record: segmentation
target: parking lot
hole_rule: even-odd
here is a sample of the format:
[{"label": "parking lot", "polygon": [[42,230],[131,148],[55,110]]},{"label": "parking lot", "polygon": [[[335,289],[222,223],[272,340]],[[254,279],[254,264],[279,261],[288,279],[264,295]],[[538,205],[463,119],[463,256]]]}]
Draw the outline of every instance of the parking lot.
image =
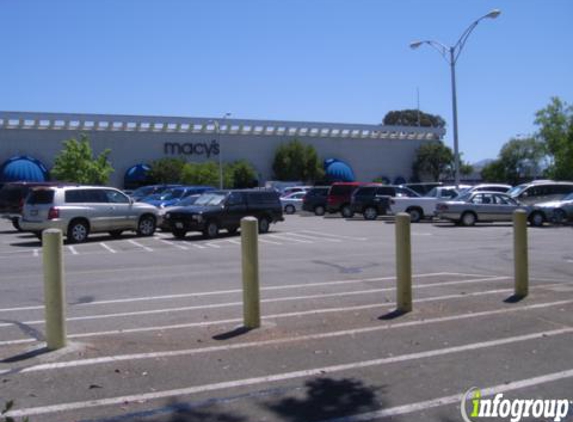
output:
[{"label": "parking lot", "polygon": [[[459,421],[461,395],[473,386],[514,399],[573,399],[573,369],[571,347],[573,336],[573,226],[529,228],[530,296],[518,302],[507,301],[513,292],[513,235],[510,223],[460,228],[448,223],[423,223],[412,225],[414,311],[405,315],[395,315],[394,223],[390,218],[371,220],[291,215],[259,238],[263,327],[252,331],[241,330],[242,310],[240,236],[223,235],[211,241],[191,234],[183,241],[161,231],[148,238],[125,235],[119,239],[94,235],[87,243],[64,246],[70,347],[51,354],[42,349],[44,336],[42,262],[42,246],[34,236],[13,231],[8,223],[0,222],[0,404],[14,398],[14,417],[40,421],[419,421]],[[573,420],[573,410],[562,420]]]}]

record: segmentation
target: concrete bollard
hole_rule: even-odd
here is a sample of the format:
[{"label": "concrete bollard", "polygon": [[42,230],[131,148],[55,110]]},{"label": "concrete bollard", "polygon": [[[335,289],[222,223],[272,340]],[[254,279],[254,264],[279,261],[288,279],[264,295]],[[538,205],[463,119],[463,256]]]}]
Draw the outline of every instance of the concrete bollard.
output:
[{"label": "concrete bollard", "polygon": [[412,311],[412,275],[411,252],[410,217],[408,213],[398,213],[395,220],[396,254],[397,291],[397,310],[400,312],[408,312]]},{"label": "concrete bollard", "polygon": [[66,308],[64,278],[63,261],[63,236],[61,231],[57,229],[47,229],[42,233],[43,251],[44,285],[46,332],[47,349],[54,350],[65,347],[67,342],[66,335]]},{"label": "concrete bollard", "polygon": [[528,293],[529,276],[528,271],[528,249],[527,226],[527,212],[524,210],[516,210],[513,215],[514,237],[514,261],[515,283],[515,297],[526,297]]},{"label": "concrete bollard", "polygon": [[244,327],[250,329],[259,328],[261,324],[260,309],[259,276],[258,251],[258,220],[253,217],[246,217],[241,219],[241,239],[242,261],[243,304]]}]

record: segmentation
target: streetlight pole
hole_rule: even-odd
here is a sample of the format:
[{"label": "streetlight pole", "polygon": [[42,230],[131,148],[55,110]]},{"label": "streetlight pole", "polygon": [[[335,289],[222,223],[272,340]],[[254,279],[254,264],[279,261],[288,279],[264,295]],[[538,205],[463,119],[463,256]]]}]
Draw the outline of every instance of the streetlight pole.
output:
[{"label": "streetlight pole", "polygon": [[[219,162],[219,189],[223,190],[223,173],[222,156],[222,152],[221,137],[219,120],[213,120],[212,122],[215,128],[215,131],[219,148],[218,160]],[[223,123],[227,117],[231,116],[231,113],[225,113],[222,118]]]},{"label": "streetlight pole", "polygon": [[410,44],[411,49],[415,49],[419,47],[423,44],[428,44],[437,50],[450,65],[452,97],[453,130],[454,142],[454,155],[455,185],[459,187],[460,181],[460,161],[458,131],[457,108],[456,79],[455,72],[456,63],[467,40],[472,32],[481,20],[488,18],[493,19],[497,18],[501,13],[499,9],[494,9],[487,14],[474,21],[462,34],[454,46],[448,47],[440,42],[432,40],[415,41]]}]

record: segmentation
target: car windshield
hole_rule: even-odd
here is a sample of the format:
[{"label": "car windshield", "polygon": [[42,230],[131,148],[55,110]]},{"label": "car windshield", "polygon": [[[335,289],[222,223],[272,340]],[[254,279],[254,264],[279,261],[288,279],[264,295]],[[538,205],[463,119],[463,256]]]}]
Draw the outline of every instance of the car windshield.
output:
[{"label": "car windshield", "polygon": [[519,185],[510,189],[507,193],[509,195],[513,197],[516,197],[528,187],[528,185]]},{"label": "car windshield", "polygon": [[197,199],[200,198],[201,195],[192,195],[182,199],[179,203],[179,205],[184,206],[186,206],[196,204]]},{"label": "car windshield", "polygon": [[566,201],[573,200],[573,193],[571,193],[569,194],[563,198],[563,201]]},{"label": "car windshield", "polygon": [[204,194],[201,196],[196,200],[195,205],[212,206],[221,205],[225,199],[227,195],[220,193],[207,193],[209,194]]}]

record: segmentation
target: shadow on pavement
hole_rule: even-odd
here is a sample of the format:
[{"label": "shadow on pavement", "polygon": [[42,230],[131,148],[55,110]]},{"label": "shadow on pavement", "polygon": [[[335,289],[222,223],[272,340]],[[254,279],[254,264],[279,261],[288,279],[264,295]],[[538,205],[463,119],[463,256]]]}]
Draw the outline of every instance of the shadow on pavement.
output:
[{"label": "shadow on pavement", "polygon": [[278,420],[298,422],[303,421],[307,422],[325,420],[374,411],[385,407],[379,396],[375,394],[376,390],[383,390],[385,387],[375,387],[365,386],[360,380],[352,379],[343,379],[319,378],[310,380],[305,383],[306,390],[302,398],[288,397],[274,403],[264,404],[267,408],[279,416]]}]

